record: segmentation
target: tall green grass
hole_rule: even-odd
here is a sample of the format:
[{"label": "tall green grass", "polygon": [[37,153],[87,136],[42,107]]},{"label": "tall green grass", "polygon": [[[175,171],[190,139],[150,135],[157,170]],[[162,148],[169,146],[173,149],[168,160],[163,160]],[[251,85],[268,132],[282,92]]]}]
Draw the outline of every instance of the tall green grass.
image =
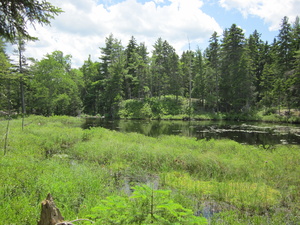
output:
[{"label": "tall green grass", "polygon": [[85,218],[92,213],[92,209],[103,204],[103,200],[110,196],[126,196],[131,195],[132,187],[147,184],[159,190],[173,190],[169,197],[172,201],[177,203],[199,215],[205,214],[205,210],[211,211],[209,217],[210,224],[298,224],[300,213],[300,150],[299,146],[275,146],[269,149],[253,146],[244,145],[228,140],[198,140],[191,138],[175,136],[161,136],[157,138],[153,138],[134,133],[119,133],[101,128],[81,129],[82,120],[78,118],[64,117],[47,117],[31,116],[25,119],[25,126],[23,132],[21,119],[10,120],[7,151],[5,156],[3,150],[7,121],[0,121],[1,148],[0,157],[0,212],[1,224],[36,224],[40,213],[40,203],[46,196],[50,192],[54,197],[55,202],[66,219],[71,220],[78,217]]}]

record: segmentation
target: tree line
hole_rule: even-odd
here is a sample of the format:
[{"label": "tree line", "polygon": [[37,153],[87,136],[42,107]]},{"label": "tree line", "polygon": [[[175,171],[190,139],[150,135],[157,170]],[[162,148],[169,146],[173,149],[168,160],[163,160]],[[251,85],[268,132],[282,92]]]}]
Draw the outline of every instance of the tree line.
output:
[{"label": "tree line", "polygon": [[264,42],[259,32],[255,30],[249,37],[245,37],[244,31],[234,23],[230,28],[225,29],[221,37],[215,31],[210,38],[208,47],[203,51],[199,49],[185,51],[179,56],[167,40],[160,38],[153,44],[153,50],[150,55],[145,43],[140,43],[132,36],[127,45],[123,46],[121,42],[111,34],[105,40],[105,45],[99,48],[101,55],[98,61],[92,61],[90,55],[80,68],[72,68],[71,62],[72,56],[59,51],[52,52],[40,60],[25,57],[26,53],[26,40],[20,36],[15,40],[17,62],[12,62],[5,51],[5,43],[2,39],[0,46],[0,109],[4,112],[11,112],[27,114],[56,115],[77,115],[81,112],[91,115],[98,115],[117,116],[119,105],[121,101],[129,99],[137,99],[142,100],[153,97],[160,98],[167,95],[171,95],[175,98],[184,97],[197,102],[198,106],[207,111],[231,113],[247,113],[260,108],[270,109],[275,108],[279,110],[283,107],[289,109],[300,107],[300,27],[299,16],[293,23],[289,22],[288,17],[284,17],[278,35],[272,43]]}]

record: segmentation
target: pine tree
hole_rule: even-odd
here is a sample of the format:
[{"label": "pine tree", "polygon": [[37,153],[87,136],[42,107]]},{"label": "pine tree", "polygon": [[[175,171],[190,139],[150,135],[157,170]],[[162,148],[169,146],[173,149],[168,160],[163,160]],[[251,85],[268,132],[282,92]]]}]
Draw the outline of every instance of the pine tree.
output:
[{"label": "pine tree", "polygon": [[126,55],[126,68],[128,68],[128,72],[124,78],[124,93],[125,99],[130,99],[133,97],[137,97],[135,96],[131,96],[133,95],[132,90],[135,89],[135,85],[137,84],[137,62],[138,58],[137,51],[137,44],[135,38],[132,36],[127,47],[125,51]]},{"label": "pine tree", "polygon": [[192,63],[194,59],[194,52],[190,51],[184,51],[181,56],[180,61],[180,69],[182,80],[182,85],[181,83],[182,88],[182,92],[184,97],[189,98],[191,97],[191,93],[190,92],[193,88],[193,83],[195,75],[193,74],[192,67]]},{"label": "pine tree", "polygon": [[210,42],[209,46],[206,50],[205,54],[207,58],[206,78],[207,77],[208,78],[207,82],[209,82],[208,88],[209,92],[209,104],[215,111],[219,111],[219,101],[220,95],[219,97],[220,76],[220,60],[221,62],[220,49],[219,37],[217,33],[218,32],[214,32],[209,41]]},{"label": "pine tree", "polygon": [[250,68],[250,74],[253,78],[256,98],[255,102],[259,102],[261,99],[261,83],[263,70],[265,65],[266,61],[265,45],[261,39],[261,35],[255,30],[249,37],[247,44],[248,54],[249,52]]},{"label": "pine tree", "polygon": [[155,43],[153,47],[154,47],[154,49],[152,53],[151,62],[151,95],[160,97],[163,93],[165,85],[168,83],[165,67],[165,62],[164,47],[164,43],[161,37]]},{"label": "pine tree", "polygon": [[137,92],[137,97],[140,98],[149,97],[150,95],[150,87],[149,68],[149,60],[147,48],[145,44],[144,43],[140,43],[137,50],[137,85],[135,91],[136,94]]},{"label": "pine tree", "polygon": [[277,53],[277,59],[276,63],[277,63],[279,69],[279,73],[274,87],[274,91],[277,95],[278,100],[279,98],[278,104],[279,110],[282,104],[284,106],[287,106],[290,111],[292,102],[291,102],[293,94],[291,90],[291,87],[294,82],[293,72],[292,69],[294,60],[293,37],[292,29],[291,25],[288,21],[288,17],[284,17],[281,26],[278,37]]},{"label": "pine tree", "polygon": [[100,64],[97,62],[92,62],[91,57],[90,55],[88,59],[89,60],[86,60],[80,69],[83,75],[83,83],[84,83],[81,94],[81,98],[83,102],[83,109],[84,113],[86,113],[90,115],[95,115],[100,113],[100,109],[99,108],[100,104],[99,100],[100,96],[100,93],[104,91],[103,85],[101,81],[103,79],[99,71]]},{"label": "pine tree", "polygon": [[37,40],[28,33],[28,24],[34,25],[36,23],[43,25],[50,25],[50,20],[52,19],[63,11],[59,8],[52,5],[48,1],[28,0],[13,0],[15,1],[0,0],[0,10],[1,14],[0,21],[0,36],[2,36],[10,41],[14,41],[20,35],[26,39],[33,40]]},{"label": "pine tree", "polygon": [[104,89],[100,97],[100,102],[102,110],[102,114],[105,114],[110,117],[115,117],[118,109],[118,105],[120,101],[124,98],[124,94],[123,89],[124,78],[127,74],[126,65],[126,57],[124,49],[120,41],[114,38],[112,34],[106,39],[106,46],[101,48],[102,55],[100,58],[102,61],[100,66],[102,73],[104,79],[102,80]]},{"label": "pine tree", "polygon": [[292,43],[293,39],[292,30],[290,23],[288,21],[288,17],[284,17],[282,22],[280,31],[279,32],[277,45],[278,53],[278,58],[277,58],[279,66],[280,66],[282,75],[284,74],[284,72],[290,69],[292,65],[293,59]]},{"label": "pine tree", "polygon": [[299,16],[297,16],[294,23],[292,27],[292,44],[293,52],[296,52],[300,50],[300,21]]},{"label": "pine tree", "polygon": [[245,50],[245,38],[242,29],[233,24],[229,30],[225,30],[224,35],[222,46],[222,61],[221,70],[220,93],[222,106],[225,111],[228,112],[232,111],[238,113],[246,107],[248,108],[250,99],[252,95],[252,83],[251,78],[248,71],[249,67],[247,63],[248,61],[246,57]]},{"label": "pine tree", "polygon": [[266,61],[263,71],[260,84],[260,93],[261,99],[259,104],[265,106],[269,108],[277,105],[278,101],[279,100],[275,98],[276,93],[274,91],[274,85],[276,81],[276,80],[279,76],[279,70],[277,60],[277,41],[275,38],[273,42],[270,46],[268,43],[265,43],[264,48],[265,57]]},{"label": "pine tree", "polygon": [[291,86],[291,90],[293,94],[291,101],[292,102],[292,106],[299,109],[300,107],[300,50],[299,50],[295,52],[294,73],[293,76],[294,80],[293,84]]},{"label": "pine tree", "polygon": [[192,97],[200,99],[201,106],[204,107],[206,100],[208,92],[207,93],[208,90],[207,89],[209,80],[206,79],[204,71],[204,64],[201,50],[199,49],[196,50],[195,55],[193,62],[193,73],[195,74],[194,83],[192,94]]}]

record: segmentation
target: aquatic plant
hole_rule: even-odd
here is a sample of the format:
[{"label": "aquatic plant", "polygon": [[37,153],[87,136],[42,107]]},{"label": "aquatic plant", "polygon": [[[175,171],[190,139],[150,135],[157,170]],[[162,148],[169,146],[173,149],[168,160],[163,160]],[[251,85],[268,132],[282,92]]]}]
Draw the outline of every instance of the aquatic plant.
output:
[{"label": "aquatic plant", "polygon": [[[299,146],[284,145],[267,148],[239,144],[229,140],[197,140],[193,138],[174,136],[161,136],[157,138],[153,138],[134,133],[121,133],[107,130],[103,128],[93,128],[85,130],[80,128],[83,121],[79,118],[63,117],[49,117],[31,116],[26,118],[23,131],[21,119],[14,119],[10,121],[10,131],[6,155],[0,153],[0,216],[2,224],[35,224],[40,214],[40,203],[50,191],[53,196],[65,219],[83,218],[92,213],[92,209],[103,204],[103,200],[110,196],[120,196],[115,198],[127,202],[139,202],[143,197],[135,199],[129,196],[127,187],[142,186],[150,182],[157,182],[154,191],[164,190],[168,200],[180,205],[186,209],[191,209],[196,215],[203,215],[209,203],[219,208],[209,218],[210,224],[296,224],[299,217],[300,201],[300,155]],[[0,146],[4,146],[6,127],[6,121],[0,121]],[[155,213],[165,210],[169,221],[171,214],[168,208],[157,208],[161,203],[157,202]],[[145,215],[146,209],[139,211],[137,206],[135,213]]]}]

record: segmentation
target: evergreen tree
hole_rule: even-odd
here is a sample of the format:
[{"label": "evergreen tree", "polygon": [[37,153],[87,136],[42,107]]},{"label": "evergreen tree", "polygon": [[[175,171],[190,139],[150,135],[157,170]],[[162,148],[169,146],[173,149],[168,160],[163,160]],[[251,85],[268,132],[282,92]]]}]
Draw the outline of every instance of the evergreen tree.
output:
[{"label": "evergreen tree", "polygon": [[297,16],[295,21],[292,27],[292,44],[293,52],[296,52],[300,50],[300,21],[299,16]]},{"label": "evergreen tree", "polygon": [[137,63],[138,59],[137,48],[138,47],[136,41],[134,37],[132,36],[127,47],[125,51],[126,55],[126,68],[128,68],[128,72],[124,78],[124,93],[125,99],[132,99],[130,98],[135,97],[137,96],[132,96],[132,90],[134,89],[138,82],[137,77]]},{"label": "evergreen tree", "polygon": [[92,62],[91,57],[90,55],[88,59],[89,60],[86,60],[80,69],[83,75],[83,86],[81,94],[81,98],[83,102],[83,111],[88,114],[93,115],[100,113],[100,109],[99,108],[100,104],[99,99],[101,90],[102,91],[103,91],[102,78],[99,71],[99,66],[100,66],[98,62]]},{"label": "evergreen tree", "polygon": [[245,52],[245,38],[242,29],[233,24],[229,30],[225,30],[224,35],[222,46],[222,57],[221,72],[220,91],[221,103],[223,108],[226,112],[230,112],[230,111],[238,113],[245,108],[248,108],[252,94],[252,83],[251,78],[248,71],[249,67],[247,64],[247,60]]},{"label": "evergreen tree", "polygon": [[104,79],[102,80],[104,89],[100,97],[100,102],[102,110],[102,114],[106,114],[108,116],[115,117],[118,109],[118,105],[120,101],[124,98],[124,94],[123,89],[124,78],[127,74],[126,65],[126,55],[123,47],[120,41],[114,38],[112,34],[106,40],[106,46],[101,49],[102,55],[100,58],[102,61],[100,66]]},{"label": "evergreen tree", "polygon": [[27,28],[28,24],[33,24],[38,23],[44,25],[50,25],[50,20],[63,11],[61,9],[50,4],[49,2],[36,0],[16,0],[12,1],[4,0],[0,0],[0,10],[1,14],[0,21],[0,35],[9,40],[12,41],[20,35],[27,39],[36,39],[29,34]]},{"label": "evergreen tree", "polygon": [[277,56],[278,63],[280,67],[282,75],[284,74],[284,72],[290,69],[292,65],[293,59],[292,43],[293,39],[292,30],[290,23],[288,21],[288,17],[284,17],[282,22],[280,31],[279,32],[277,45],[278,53],[278,58]]},{"label": "evergreen tree", "polygon": [[221,62],[220,53],[220,48],[219,37],[216,32],[214,32],[209,41],[210,42],[209,46],[206,50],[207,64],[206,72],[206,77],[208,78],[207,82],[209,82],[208,86],[209,96],[208,95],[209,101],[208,99],[209,104],[214,110],[219,111],[219,101],[220,95],[219,97],[220,76],[220,60]]},{"label": "evergreen tree", "polygon": [[178,96],[181,95],[182,91],[181,87],[182,79],[181,74],[179,70],[179,57],[176,52],[175,49],[166,42],[165,45],[166,45],[165,48],[167,61],[166,62],[166,73],[169,81],[168,88],[167,92],[164,94],[168,94],[175,95],[176,97],[177,100],[178,98]]},{"label": "evergreen tree", "polygon": [[204,71],[204,64],[201,50],[199,49],[197,49],[193,62],[193,73],[195,74],[193,90],[192,91],[192,97],[200,99],[201,106],[204,107],[207,97],[208,91],[207,89],[209,80],[207,79],[206,79]]},{"label": "evergreen tree", "polygon": [[[131,98],[141,98],[146,96],[144,95],[149,95],[150,89],[149,90],[150,85],[149,76],[149,59],[148,55],[147,48],[144,43],[140,43],[140,45],[136,45],[136,42],[130,41],[131,44],[128,45],[126,50],[125,50],[127,57],[127,62],[126,67],[128,71],[128,75],[124,78],[131,81],[131,85],[126,85],[125,92],[125,97],[126,99]],[[128,90],[129,95],[127,94],[126,96],[126,90]],[[130,55],[130,57],[127,56]],[[130,54],[128,53],[131,52]],[[129,82],[124,82],[127,83]]]},{"label": "evergreen tree", "polygon": [[138,98],[149,97],[150,93],[150,88],[149,69],[149,60],[147,48],[144,43],[140,43],[140,44],[137,49],[136,58],[137,81],[137,85],[134,92],[138,94],[135,94]]},{"label": "evergreen tree", "polygon": [[190,51],[184,51],[181,56],[180,61],[180,69],[182,80],[182,85],[181,83],[182,88],[182,92],[184,97],[189,98],[191,97],[191,91],[193,88],[193,83],[195,75],[194,74],[192,69],[192,65],[194,58],[194,52]]},{"label": "evergreen tree", "polygon": [[294,60],[294,55],[295,53],[293,47],[293,37],[292,28],[289,22],[287,17],[284,17],[281,26],[278,37],[277,50],[278,51],[276,63],[277,63],[279,69],[279,73],[274,86],[274,91],[279,99],[278,103],[279,111],[281,106],[282,105],[286,105],[290,110],[291,106],[292,95],[291,86],[294,81],[293,73],[292,69]]},{"label": "evergreen tree", "polygon": [[247,44],[248,54],[249,52],[250,68],[250,76],[252,76],[254,81],[254,86],[256,99],[255,102],[259,102],[261,99],[261,87],[262,75],[266,60],[265,44],[263,42],[260,37],[261,35],[255,30],[249,37]]},{"label": "evergreen tree", "polygon": [[292,106],[299,109],[300,107],[300,50],[299,50],[295,52],[295,58],[293,76],[293,81],[294,81],[291,86],[291,90],[293,94],[291,101],[292,102]]},{"label": "evergreen tree", "polygon": [[261,96],[260,105],[262,105],[268,107],[272,107],[277,105],[278,101],[279,100],[275,98],[276,93],[274,91],[274,85],[279,75],[279,70],[277,62],[277,41],[275,38],[273,42],[270,46],[267,42],[264,46],[264,50],[266,58],[266,63],[264,67],[261,79],[260,86],[260,98]]},{"label": "evergreen tree", "polygon": [[152,53],[151,62],[151,95],[153,96],[157,96],[159,97],[165,93],[162,92],[166,91],[164,89],[166,85],[168,82],[165,65],[166,60],[164,52],[164,43],[162,39],[163,38],[159,38],[154,45],[154,49]]}]

